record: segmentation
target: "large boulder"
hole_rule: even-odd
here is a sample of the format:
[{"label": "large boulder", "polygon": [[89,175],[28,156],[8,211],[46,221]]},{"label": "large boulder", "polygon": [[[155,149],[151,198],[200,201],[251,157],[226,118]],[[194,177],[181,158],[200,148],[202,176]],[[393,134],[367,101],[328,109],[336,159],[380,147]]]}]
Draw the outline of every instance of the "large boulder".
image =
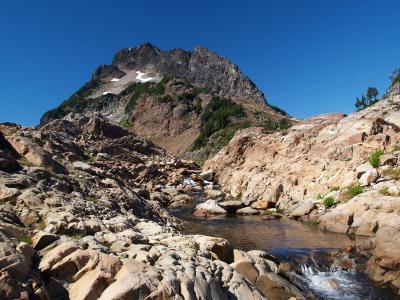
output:
[{"label": "large boulder", "polygon": [[212,200],[210,199],[203,203],[197,205],[193,214],[196,216],[206,217],[212,215],[225,214],[228,212],[227,211],[219,206],[217,201],[216,200]]},{"label": "large boulder", "polygon": [[307,200],[305,201],[300,203],[296,206],[289,212],[289,216],[294,218],[298,218],[308,214],[316,207],[316,202],[312,200]]},{"label": "large boulder", "polygon": [[19,166],[17,162],[18,155],[16,151],[12,148],[8,141],[4,138],[3,134],[0,131],[0,170],[8,172],[11,172],[17,170]]},{"label": "large boulder", "polygon": [[243,201],[235,200],[230,200],[226,201],[220,202],[217,204],[228,212],[232,213],[236,212],[236,211],[244,206],[245,205],[241,202]]},{"label": "large boulder", "polygon": [[10,136],[6,136],[8,141],[18,153],[20,155],[25,157],[28,162],[35,166],[40,167],[46,168],[56,173],[67,173],[66,168],[58,162],[52,158],[50,154],[44,150],[41,146],[34,142],[30,139],[26,137],[15,135]]},{"label": "large boulder", "polygon": [[358,181],[359,181],[360,185],[365,186],[371,185],[373,183],[377,180],[379,176],[378,172],[375,168],[371,168],[373,169],[370,169],[361,175],[361,176]]}]

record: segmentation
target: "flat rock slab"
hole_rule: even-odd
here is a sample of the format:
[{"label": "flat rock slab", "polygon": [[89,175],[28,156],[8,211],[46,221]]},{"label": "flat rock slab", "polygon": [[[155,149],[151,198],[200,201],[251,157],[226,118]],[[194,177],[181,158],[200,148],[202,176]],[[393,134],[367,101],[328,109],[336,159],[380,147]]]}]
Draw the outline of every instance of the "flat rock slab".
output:
[{"label": "flat rock slab", "polygon": [[243,207],[245,208],[238,209],[236,212],[236,214],[241,215],[256,215],[260,214],[260,211],[256,209],[249,207]]},{"label": "flat rock slab", "polygon": [[218,203],[218,205],[224,209],[228,212],[235,212],[239,209],[243,207],[244,205],[241,201],[233,200],[229,200],[231,201],[226,201]]}]

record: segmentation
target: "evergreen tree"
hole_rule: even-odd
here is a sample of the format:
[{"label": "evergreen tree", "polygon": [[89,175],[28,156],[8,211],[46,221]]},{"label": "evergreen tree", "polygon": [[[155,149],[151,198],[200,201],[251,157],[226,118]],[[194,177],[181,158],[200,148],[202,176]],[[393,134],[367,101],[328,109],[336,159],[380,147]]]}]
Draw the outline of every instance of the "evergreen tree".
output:
[{"label": "evergreen tree", "polygon": [[362,109],[361,106],[362,102],[361,104],[361,100],[358,96],[356,99],[355,105],[356,109],[356,111],[360,111]]},{"label": "evergreen tree", "polygon": [[363,93],[361,100],[361,109],[363,109],[367,107],[368,105],[367,100],[364,94]]},{"label": "evergreen tree", "polygon": [[373,104],[377,102],[377,97],[379,93],[377,89],[378,88],[372,87],[368,87],[367,94],[368,106]]}]

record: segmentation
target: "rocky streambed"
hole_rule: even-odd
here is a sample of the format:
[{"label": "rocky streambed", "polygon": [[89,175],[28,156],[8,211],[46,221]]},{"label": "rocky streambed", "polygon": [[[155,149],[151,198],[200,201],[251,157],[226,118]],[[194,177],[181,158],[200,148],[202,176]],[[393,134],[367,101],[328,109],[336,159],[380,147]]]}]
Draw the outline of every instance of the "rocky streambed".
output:
[{"label": "rocky streambed", "polygon": [[[274,256],[279,262],[279,267],[288,279],[301,290],[309,292],[307,296],[311,299],[395,299],[399,297],[390,289],[380,287],[369,280],[367,276],[363,273],[365,260],[352,252],[353,246],[364,241],[364,237],[353,237],[342,234],[321,231],[317,226],[296,221],[286,218],[273,220],[264,218],[260,215],[244,216],[232,214],[210,216],[206,218],[193,215],[193,207],[187,206],[183,208],[170,210],[172,214],[184,221],[185,228],[182,233],[189,234],[204,234],[227,239],[236,247],[245,251],[256,250],[262,250]],[[272,299],[286,299],[277,297]]]}]

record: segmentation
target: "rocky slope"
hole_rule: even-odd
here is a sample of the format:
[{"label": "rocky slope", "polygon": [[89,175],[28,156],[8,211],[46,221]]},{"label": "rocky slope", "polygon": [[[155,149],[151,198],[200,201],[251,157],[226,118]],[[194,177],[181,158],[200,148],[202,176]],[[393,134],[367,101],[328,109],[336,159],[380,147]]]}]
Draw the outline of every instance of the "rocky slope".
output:
[{"label": "rocky slope", "polygon": [[[175,154],[181,154],[189,150],[198,150],[192,156],[199,159],[212,155],[227,143],[237,129],[253,125],[262,126],[267,125],[275,128],[288,126],[290,122],[283,111],[268,105],[262,92],[258,90],[252,81],[241,72],[236,65],[203,47],[197,47],[191,51],[178,49],[163,51],[150,44],[144,44],[134,48],[122,49],[114,57],[111,65],[100,66],[94,73],[91,80],[67,100],[58,107],[44,114],[41,120],[41,125],[71,113],[99,112],[111,120],[123,125],[137,134],[151,140],[158,145]],[[209,110],[217,112],[218,118],[210,119]],[[223,104],[214,99],[225,98]]]},{"label": "rocky slope", "polygon": [[[399,180],[400,164],[400,97],[396,91],[399,87],[393,86],[385,95],[391,95],[376,104],[362,111],[347,116],[340,114],[329,114],[317,116],[303,121],[286,131],[271,133],[262,128],[250,128],[238,132],[227,146],[214,157],[205,163],[205,169],[215,172],[218,181],[226,192],[239,200],[229,205],[240,213],[251,214],[267,210],[283,210],[288,216],[320,224],[322,229],[343,233],[369,236],[373,238],[362,247],[370,258],[367,271],[379,283],[389,284],[400,292],[400,227],[400,184]],[[212,205],[215,210],[228,204],[215,202],[197,208],[207,211]]]},{"label": "rocky slope", "polygon": [[291,296],[306,300],[307,291],[293,284],[277,260],[263,251],[244,252],[236,249],[224,239],[198,235],[183,235],[179,233],[180,222],[169,215],[165,208],[190,201],[192,193],[201,191],[211,194],[222,194],[216,185],[209,182],[212,178],[210,173],[202,174],[196,164],[175,158],[156,146],[97,114],[83,117],[56,119],[37,129],[27,128],[8,123],[0,123],[0,299],[9,299],[206,299],[287,299]]}]

